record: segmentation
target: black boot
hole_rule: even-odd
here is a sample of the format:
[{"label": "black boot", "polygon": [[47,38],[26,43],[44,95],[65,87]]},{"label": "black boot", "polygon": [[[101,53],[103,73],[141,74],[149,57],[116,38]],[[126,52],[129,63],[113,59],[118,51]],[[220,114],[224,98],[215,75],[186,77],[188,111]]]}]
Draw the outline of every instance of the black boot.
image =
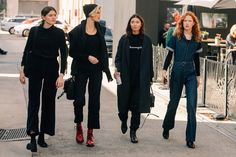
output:
[{"label": "black boot", "polygon": [[127,125],[127,121],[122,121],[121,126],[121,130],[124,135],[126,133],[128,128]]},{"label": "black boot", "polygon": [[162,134],[164,139],[168,139],[169,137],[169,130],[166,130],[164,129]]},{"label": "black boot", "polygon": [[195,149],[195,145],[193,141],[187,141],[186,144],[188,148],[190,148]]},{"label": "black boot", "polygon": [[43,133],[40,133],[38,139],[38,144],[40,147],[47,148],[48,146],[49,145],[45,142],[44,135]]},{"label": "black boot", "polygon": [[31,135],[31,139],[30,144],[29,142],[26,146],[26,149],[31,151],[32,152],[37,152],[37,146],[36,142],[35,135]]},{"label": "black boot", "polygon": [[134,130],[130,130],[130,138],[132,143],[138,143],[138,139],[136,135],[136,131]]}]

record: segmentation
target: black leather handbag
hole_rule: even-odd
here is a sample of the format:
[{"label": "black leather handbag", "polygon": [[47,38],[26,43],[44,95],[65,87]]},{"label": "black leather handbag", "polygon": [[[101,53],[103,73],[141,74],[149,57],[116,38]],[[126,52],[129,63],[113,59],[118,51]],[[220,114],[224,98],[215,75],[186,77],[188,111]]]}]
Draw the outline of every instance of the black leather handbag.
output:
[{"label": "black leather handbag", "polygon": [[66,98],[69,100],[74,100],[75,98],[75,77],[73,76],[65,80],[64,85],[63,91],[64,90],[57,98],[58,99],[64,95],[65,92],[66,94]]}]

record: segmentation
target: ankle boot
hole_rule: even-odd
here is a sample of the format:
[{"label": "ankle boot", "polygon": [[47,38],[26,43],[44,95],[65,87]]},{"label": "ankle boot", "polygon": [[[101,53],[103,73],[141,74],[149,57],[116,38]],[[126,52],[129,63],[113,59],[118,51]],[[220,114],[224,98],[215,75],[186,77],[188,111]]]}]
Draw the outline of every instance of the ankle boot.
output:
[{"label": "ankle boot", "polygon": [[38,144],[40,147],[47,148],[48,146],[49,145],[45,142],[44,133],[40,133],[38,139]]},{"label": "ankle boot", "polygon": [[81,123],[77,123],[76,130],[77,128],[76,135],[76,139],[77,143],[83,143],[84,141],[83,133],[82,124]]},{"label": "ankle boot", "polygon": [[93,129],[88,129],[87,134],[87,142],[86,143],[88,147],[93,147],[94,145],[94,140],[93,133]]},{"label": "ankle boot", "polygon": [[34,135],[31,135],[31,139],[30,143],[29,143],[26,145],[26,149],[31,151],[32,152],[37,152],[37,147],[36,140]]},{"label": "ankle boot", "polygon": [[134,130],[130,130],[130,138],[132,143],[138,143],[138,139],[136,135],[136,131]]},{"label": "ankle boot", "polygon": [[126,133],[128,128],[127,125],[127,121],[122,121],[121,126],[121,130],[124,135]]},{"label": "ankle boot", "polygon": [[163,131],[162,135],[164,139],[169,139],[169,130],[163,129]]}]

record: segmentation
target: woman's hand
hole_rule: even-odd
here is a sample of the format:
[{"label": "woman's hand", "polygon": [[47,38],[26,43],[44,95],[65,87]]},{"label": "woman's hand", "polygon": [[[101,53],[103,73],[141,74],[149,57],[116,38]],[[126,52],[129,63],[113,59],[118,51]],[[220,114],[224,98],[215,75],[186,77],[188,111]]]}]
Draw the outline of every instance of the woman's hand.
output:
[{"label": "woman's hand", "polygon": [[56,81],[56,88],[58,88],[63,87],[64,83],[64,79],[63,78],[64,74],[60,74]]},{"label": "woman's hand", "polygon": [[200,83],[200,76],[197,76],[197,87],[199,87]]},{"label": "woman's hand", "polygon": [[120,72],[116,71],[115,70],[114,77],[116,79],[120,77]]},{"label": "woman's hand", "polygon": [[95,57],[93,56],[89,56],[88,59],[90,62],[90,63],[95,64],[96,64],[100,61]]},{"label": "woman's hand", "polygon": [[163,83],[166,84],[168,75],[167,76],[167,71],[166,70],[162,70]]},{"label": "woman's hand", "polygon": [[19,81],[20,79],[21,84],[25,84],[26,83],[26,79],[23,69],[24,69],[23,65],[20,70]]}]

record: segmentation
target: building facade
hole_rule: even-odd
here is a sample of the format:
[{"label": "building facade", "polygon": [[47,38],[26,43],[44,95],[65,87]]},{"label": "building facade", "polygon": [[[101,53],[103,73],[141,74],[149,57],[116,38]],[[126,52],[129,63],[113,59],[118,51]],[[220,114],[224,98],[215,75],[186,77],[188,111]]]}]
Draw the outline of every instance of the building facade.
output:
[{"label": "building facade", "polygon": [[59,5],[58,5],[59,0],[6,0],[6,15],[4,16],[8,16],[25,15],[40,16],[40,11],[41,13],[42,8],[49,5],[55,7],[58,11]]},{"label": "building facade", "polygon": [[84,4],[94,3],[94,0],[63,0],[59,0],[59,18],[64,19],[67,23],[73,27],[77,25],[81,22],[81,20],[85,18],[84,14],[83,13],[83,8],[82,8]]}]

